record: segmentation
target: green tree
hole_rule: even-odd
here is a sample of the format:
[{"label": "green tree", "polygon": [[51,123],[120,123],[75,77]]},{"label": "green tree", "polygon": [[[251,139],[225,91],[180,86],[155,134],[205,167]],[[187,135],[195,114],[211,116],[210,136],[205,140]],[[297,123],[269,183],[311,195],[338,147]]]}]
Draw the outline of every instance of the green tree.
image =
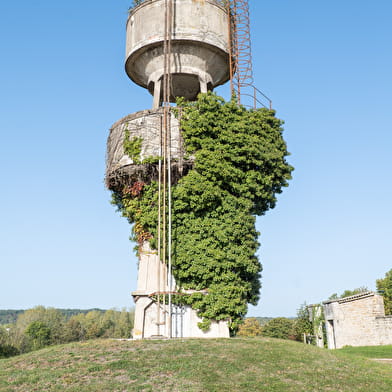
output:
[{"label": "green tree", "polygon": [[131,336],[131,332],[133,328],[134,320],[134,312],[132,311],[127,311],[127,310],[123,308],[121,312],[117,312],[118,315],[116,321],[114,331],[114,335],[111,337],[120,338],[130,338]]},{"label": "green tree", "polygon": [[303,341],[303,335],[306,334],[312,334],[313,332],[313,328],[311,320],[311,314],[310,316],[308,305],[305,303],[300,306],[300,307],[297,311],[297,317],[294,322],[294,326],[293,329],[296,340],[301,341]]},{"label": "green tree", "polygon": [[58,344],[62,343],[66,340],[64,336],[65,330],[65,322],[66,324],[65,316],[58,310],[54,308],[46,308],[42,306],[38,306],[31,309],[26,310],[25,312],[19,315],[16,323],[16,327],[20,332],[24,333],[30,324],[36,321],[42,322],[44,324],[50,329],[50,340],[48,344]]},{"label": "green tree", "polygon": [[[65,342],[79,341],[84,340],[85,332],[83,328],[82,324],[79,319],[78,315],[72,315],[67,321],[64,327],[65,329],[64,334],[64,338]],[[84,318],[84,316],[82,313],[82,318]]]},{"label": "green tree", "polygon": [[362,286],[361,287],[353,289],[354,290],[345,290],[340,296],[336,293],[332,294],[329,298],[331,300],[337,299],[344,298],[369,291],[368,287]]},{"label": "green tree", "polygon": [[114,332],[115,328],[118,318],[119,312],[113,309],[110,309],[101,315],[101,319],[100,323],[101,323],[102,334],[101,336],[106,338],[107,337],[114,337]]},{"label": "green tree", "polygon": [[384,302],[385,312],[386,315],[392,315],[392,269],[386,273],[384,278],[382,279],[377,279],[376,284],[377,290],[381,292],[384,298]]},{"label": "green tree", "polygon": [[295,340],[294,321],[290,319],[282,317],[278,317],[271,320],[263,326],[262,331],[263,336],[275,338]]},{"label": "green tree", "polygon": [[39,349],[46,346],[50,345],[51,341],[51,331],[49,327],[45,323],[41,321],[32,321],[25,330],[25,334],[32,339],[32,343],[33,349]]},{"label": "green tree", "polygon": [[25,353],[31,351],[32,348],[31,343],[31,339],[25,334],[23,330],[18,329],[15,324],[9,327],[8,332],[8,338],[9,344],[17,349],[19,354]]},{"label": "green tree", "polygon": [[262,327],[259,321],[255,318],[246,318],[242,324],[239,327],[237,335],[240,336],[244,337],[248,337],[261,336],[262,334]]},{"label": "green tree", "polygon": [[0,359],[3,358],[7,358],[13,356],[20,354],[19,353],[18,349],[8,344],[1,344],[0,342]]},{"label": "green tree", "polygon": [[91,311],[86,314],[81,314],[73,315],[67,322],[65,326],[66,330],[67,341],[76,341],[100,338],[130,338],[133,325],[133,311],[128,311],[124,309],[120,311],[112,309],[104,312],[95,310]]},{"label": "green tree", "polygon": [[0,358],[5,358],[19,354],[19,350],[14,346],[12,344],[10,337],[10,328],[6,328],[0,325]]},{"label": "green tree", "polygon": [[85,339],[94,339],[102,337],[104,333],[103,322],[102,324],[103,317],[103,313],[95,310],[87,313],[82,320],[82,325],[85,331]]}]

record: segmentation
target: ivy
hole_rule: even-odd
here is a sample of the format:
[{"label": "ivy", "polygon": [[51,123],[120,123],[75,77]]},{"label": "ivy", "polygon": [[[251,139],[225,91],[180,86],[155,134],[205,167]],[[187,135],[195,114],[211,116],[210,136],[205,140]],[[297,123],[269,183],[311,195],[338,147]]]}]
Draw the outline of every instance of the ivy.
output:
[{"label": "ivy", "polygon": [[141,159],[140,154],[141,156],[143,138],[139,137],[136,137],[130,138],[130,132],[127,128],[124,133],[124,138],[123,145],[124,153],[130,157],[135,164],[139,164],[141,163]]},{"label": "ivy", "polygon": [[149,240],[150,244],[154,250],[157,246],[156,241],[157,235],[158,207],[158,182],[153,182],[148,184],[141,182],[136,182],[131,185],[124,187],[122,192],[113,192],[112,197],[112,204],[117,206],[123,217],[127,218],[130,224],[133,224],[132,233],[130,240],[137,243],[136,250],[143,244],[144,240]]},{"label": "ivy", "polygon": [[[172,187],[172,250],[173,274],[182,293],[180,300],[196,309],[203,320],[198,326],[204,330],[209,328],[211,320],[229,320],[232,332],[236,331],[247,311],[247,303],[256,304],[259,300],[261,265],[256,255],[259,244],[255,223],[256,215],[262,215],[276,204],[276,194],[280,193],[291,177],[292,167],[284,160],[288,153],[282,134],[282,121],[275,117],[275,112],[267,109],[247,110],[232,100],[228,102],[212,93],[200,94],[196,102],[177,102],[182,107],[181,126],[186,154],[195,157],[194,167]],[[134,189],[135,184],[126,187],[121,194],[114,194],[114,202],[133,226],[133,238],[140,243],[147,239],[152,247],[156,247],[157,226],[158,183],[153,182]],[[184,294],[188,290],[196,291],[191,294]]]}]

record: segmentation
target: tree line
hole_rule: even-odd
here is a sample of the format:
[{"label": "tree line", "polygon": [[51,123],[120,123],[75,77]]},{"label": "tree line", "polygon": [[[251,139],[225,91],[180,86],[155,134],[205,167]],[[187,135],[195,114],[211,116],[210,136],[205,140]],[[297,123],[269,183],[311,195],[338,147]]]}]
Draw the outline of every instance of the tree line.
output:
[{"label": "tree line", "polygon": [[25,311],[17,316],[16,322],[10,324],[0,325],[0,358],[16,355],[39,349],[47,346],[99,338],[130,338],[133,325],[134,313],[125,309],[120,311],[116,310],[92,310],[85,313],[72,314],[73,311],[65,313],[55,308],[46,308],[42,306],[39,306]]},{"label": "tree line", "polygon": [[243,323],[239,328],[237,336],[244,337],[262,336],[283,339],[298,341],[303,341],[303,334],[312,332],[312,324],[310,320],[309,313],[306,304],[304,304],[298,309],[296,318],[292,318],[280,317],[272,318],[262,324],[257,317],[246,318]]},{"label": "tree line", "polygon": [[[23,309],[0,309],[0,325],[8,324],[12,324],[16,322],[19,315],[26,311]],[[60,313],[64,315],[67,319],[74,315],[80,314],[81,313],[85,314],[91,311],[105,312],[107,310],[97,308],[83,309],[62,309],[56,308]]]}]

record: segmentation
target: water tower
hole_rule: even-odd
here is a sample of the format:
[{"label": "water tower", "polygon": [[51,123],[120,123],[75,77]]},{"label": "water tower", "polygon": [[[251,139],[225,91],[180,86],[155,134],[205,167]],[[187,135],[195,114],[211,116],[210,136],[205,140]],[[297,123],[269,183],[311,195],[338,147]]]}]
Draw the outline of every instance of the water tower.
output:
[{"label": "water tower", "polygon": [[[171,273],[170,193],[171,187],[193,164],[192,159],[185,160],[179,123],[170,110],[170,104],[179,96],[193,101],[200,92],[206,92],[230,80],[238,93],[241,80],[234,77],[244,68],[247,73],[250,65],[237,55],[241,44],[241,35],[235,34],[241,27],[241,9],[248,15],[247,1],[208,0],[138,0],[130,11],[126,26],[126,53],[125,70],[131,80],[149,91],[153,97],[152,108],[131,114],[121,119],[112,126],[108,140],[106,179],[107,187],[111,190],[120,193],[136,184],[157,181],[165,196],[159,203],[159,224],[163,229],[163,238],[158,238],[158,243],[168,243],[169,252],[151,249],[147,240],[140,243],[137,291],[132,293],[135,303],[135,322],[133,335],[135,339],[159,337],[229,337],[228,321],[213,322],[209,331],[203,332],[197,326],[199,319],[195,310],[185,306],[176,306],[171,303],[171,297],[178,289]],[[140,140],[139,157],[132,157],[124,152],[124,140]],[[147,163],[145,158],[159,157],[159,163]],[[237,9],[237,3],[244,3],[246,7]]]}]

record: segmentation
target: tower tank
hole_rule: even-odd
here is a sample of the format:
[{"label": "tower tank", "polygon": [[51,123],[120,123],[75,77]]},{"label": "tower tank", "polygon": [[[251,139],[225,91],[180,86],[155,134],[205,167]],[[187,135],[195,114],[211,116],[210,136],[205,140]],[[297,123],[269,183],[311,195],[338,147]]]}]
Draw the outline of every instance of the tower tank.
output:
[{"label": "tower tank", "polygon": [[[182,96],[189,100],[194,100],[199,92],[206,92],[229,80],[229,56],[228,11],[223,1],[215,0],[178,0],[173,2],[171,34],[170,67],[169,73],[172,79],[170,95],[170,101],[174,101],[176,97]],[[165,0],[145,0],[130,11],[126,27],[126,58],[125,67],[127,75],[137,84],[147,89],[154,97],[154,108],[158,107],[162,99],[162,78],[165,70],[164,61],[165,19]]]},{"label": "tower tank", "polygon": [[[124,186],[140,181],[147,183],[158,180],[157,164],[151,163],[155,158],[162,155],[160,137],[162,130],[163,108],[140,111],[126,116],[114,124],[111,128],[107,143],[106,172],[106,185],[111,191],[121,192]],[[170,112],[170,153],[172,160],[171,165],[172,177],[175,182],[193,166],[193,157],[188,157],[188,159],[183,159],[184,151],[182,144],[182,139],[178,119]],[[125,140],[140,140],[140,151],[138,156],[128,156],[124,147]]]}]

